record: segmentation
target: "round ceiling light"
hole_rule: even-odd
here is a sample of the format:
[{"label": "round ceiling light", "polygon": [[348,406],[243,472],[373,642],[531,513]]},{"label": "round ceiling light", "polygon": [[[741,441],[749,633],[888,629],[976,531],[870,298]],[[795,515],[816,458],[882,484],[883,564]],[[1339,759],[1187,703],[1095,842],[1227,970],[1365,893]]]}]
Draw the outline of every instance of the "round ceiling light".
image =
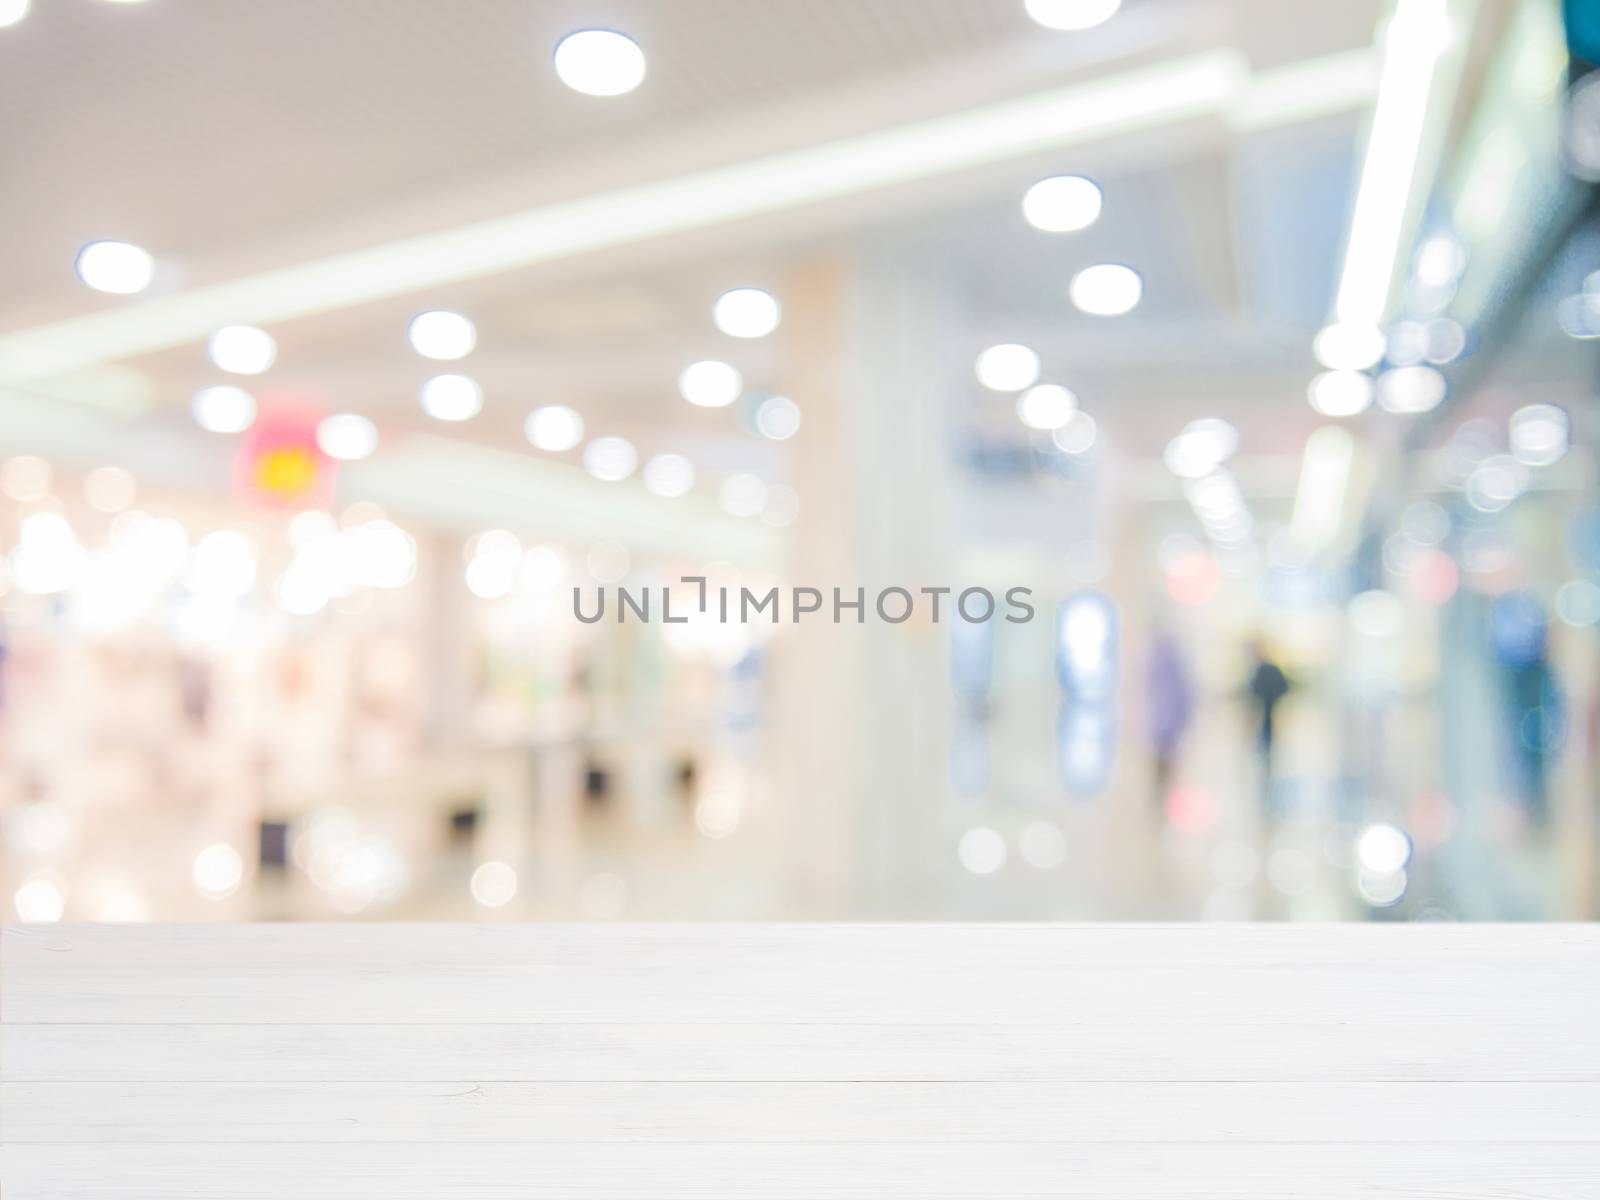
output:
[{"label": "round ceiling light", "polygon": [[1019,392],[1036,383],[1040,372],[1040,360],[1038,354],[1027,346],[1011,343],[1004,343],[988,347],[980,353],[975,362],[975,373],[980,383],[991,390],[1005,392]]},{"label": "round ceiling light", "polygon": [[1087,314],[1099,316],[1116,316],[1125,314],[1137,306],[1142,297],[1142,280],[1139,274],[1128,266],[1115,263],[1105,263],[1086,268],[1075,276],[1070,285],[1069,294],[1074,305]]},{"label": "round ceiling light", "polygon": [[334,459],[352,461],[368,457],[375,451],[378,443],[378,431],[372,421],[357,414],[344,413],[327,416],[316,427],[316,441],[323,453]]},{"label": "round ceiling light", "polygon": [[1022,207],[1025,218],[1035,228],[1048,232],[1074,232],[1086,228],[1097,220],[1102,210],[1103,198],[1100,187],[1085,177],[1064,175],[1044,179],[1033,184],[1024,195]]},{"label": "round ceiling light", "polygon": [[1373,382],[1369,376],[1360,372],[1347,370],[1326,371],[1314,377],[1308,388],[1308,398],[1312,408],[1324,416],[1339,418],[1358,415],[1370,407],[1374,394]]},{"label": "round ceiling light", "polygon": [[75,263],[75,270],[82,282],[93,289],[110,294],[129,295],[143,291],[152,281],[154,274],[154,260],[148,252],[136,245],[119,241],[103,240],[88,243],[79,251]]},{"label": "round ceiling light", "polygon": [[1047,432],[1058,429],[1068,424],[1077,408],[1077,399],[1074,393],[1065,387],[1057,384],[1042,384],[1030,388],[1019,397],[1017,411],[1022,423],[1032,429]]},{"label": "round ceiling light", "polygon": [[471,353],[476,345],[477,335],[474,323],[462,314],[445,310],[431,310],[419,314],[412,319],[407,330],[408,341],[417,353],[427,358],[446,361],[460,359]]},{"label": "round ceiling light", "polygon": [[604,436],[592,440],[585,447],[582,455],[584,468],[596,479],[608,482],[620,481],[632,475],[637,464],[637,453],[631,442],[624,438],[615,436]]},{"label": "round ceiling light", "polygon": [[276,359],[277,349],[275,340],[265,331],[256,327],[244,325],[230,325],[217,330],[208,341],[208,355],[215,366],[230,373],[250,375],[259,374],[267,370]]},{"label": "round ceiling light", "polygon": [[473,378],[460,374],[442,374],[428,379],[421,388],[419,398],[423,410],[430,416],[442,421],[453,422],[465,421],[477,415],[483,407],[483,389]]},{"label": "round ceiling light", "polygon": [[709,408],[727,407],[737,399],[742,388],[742,377],[737,369],[725,362],[708,360],[692,363],[679,376],[679,393],[692,405]]},{"label": "round ceiling light", "polygon": [[525,436],[536,449],[551,453],[560,453],[571,449],[581,443],[584,432],[584,423],[580,414],[572,408],[564,405],[547,405],[536,409],[527,417],[524,426]]},{"label": "round ceiling light", "polygon": [[713,320],[719,330],[730,336],[745,339],[765,337],[778,327],[781,317],[781,308],[777,300],[768,292],[755,288],[736,288],[720,295],[713,306]]},{"label": "round ceiling light", "polygon": [[256,403],[252,394],[242,388],[231,385],[205,387],[195,393],[191,402],[191,410],[196,421],[202,428],[210,432],[228,434],[243,432],[253,424],[256,413]]},{"label": "round ceiling light", "polygon": [[575,32],[563,38],[555,48],[553,59],[557,76],[571,89],[587,95],[606,97],[624,94],[637,88],[646,74],[645,56],[637,43],[625,35],[612,30],[590,29]]},{"label": "round ceiling light", "polygon": [[1377,326],[1343,322],[1328,325],[1317,334],[1313,343],[1313,352],[1318,362],[1327,369],[1338,371],[1362,371],[1374,366],[1383,359],[1387,349],[1387,338]]},{"label": "round ceiling light", "polygon": [[1051,29],[1063,31],[1076,31],[1088,29],[1108,21],[1120,8],[1122,0],[1025,0],[1025,10],[1036,23]]}]

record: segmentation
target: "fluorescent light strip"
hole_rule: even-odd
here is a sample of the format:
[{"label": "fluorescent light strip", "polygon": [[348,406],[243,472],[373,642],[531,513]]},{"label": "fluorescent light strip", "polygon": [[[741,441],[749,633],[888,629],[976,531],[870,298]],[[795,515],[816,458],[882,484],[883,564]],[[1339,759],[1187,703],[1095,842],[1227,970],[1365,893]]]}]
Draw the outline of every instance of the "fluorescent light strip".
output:
[{"label": "fluorescent light strip", "polygon": [[[226,322],[265,325],[373,302],[572,256],[939,176],[1039,152],[1200,117],[1243,113],[1252,128],[1368,98],[1354,95],[1347,58],[1320,73],[1301,65],[1251,78],[1246,58],[1236,50],[1220,49],[1101,79],[921,122],[588,197],[350,252],[0,337],[0,380],[20,381],[199,341]],[[1294,101],[1293,71],[1309,93]]]},{"label": "fluorescent light strip", "polygon": [[1371,101],[1378,87],[1380,61],[1373,47],[1365,47],[1279,67],[1256,75],[1230,112],[1230,122],[1237,131],[1249,132],[1317,119],[1359,109]]},{"label": "fluorescent light strip", "polygon": [[1314,431],[1307,440],[1290,525],[1290,536],[1294,544],[1306,552],[1317,552],[1331,544],[1340,530],[1354,459],[1354,440],[1344,428],[1337,426],[1323,426]]},{"label": "fluorescent light strip", "polygon": [[1335,309],[1338,322],[1365,327],[1380,326],[1386,312],[1403,234],[1413,206],[1413,193],[1437,67],[1452,37],[1447,0],[1398,0],[1385,30],[1382,71]]}]

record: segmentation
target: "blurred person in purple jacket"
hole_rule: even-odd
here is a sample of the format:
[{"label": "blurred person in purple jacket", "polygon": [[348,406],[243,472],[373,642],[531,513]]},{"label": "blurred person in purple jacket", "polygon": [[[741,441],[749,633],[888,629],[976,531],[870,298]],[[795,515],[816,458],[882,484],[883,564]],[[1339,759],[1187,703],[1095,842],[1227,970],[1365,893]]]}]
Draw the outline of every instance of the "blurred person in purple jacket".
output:
[{"label": "blurred person in purple jacket", "polygon": [[1155,771],[1154,781],[1157,801],[1163,800],[1170,785],[1179,747],[1193,715],[1194,697],[1188,669],[1176,639],[1164,631],[1158,631],[1154,637],[1145,672],[1146,711]]}]

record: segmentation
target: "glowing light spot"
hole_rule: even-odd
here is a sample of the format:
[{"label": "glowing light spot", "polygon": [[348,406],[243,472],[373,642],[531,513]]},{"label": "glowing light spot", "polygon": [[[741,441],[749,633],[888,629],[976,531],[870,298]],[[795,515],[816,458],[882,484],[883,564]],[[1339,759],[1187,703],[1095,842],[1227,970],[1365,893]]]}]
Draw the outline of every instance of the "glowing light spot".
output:
[{"label": "glowing light spot", "polygon": [[1030,187],[1023,197],[1022,207],[1025,218],[1032,226],[1046,232],[1074,232],[1086,228],[1097,220],[1102,210],[1103,200],[1101,189],[1089,179],[1065,174],[1041,180]]},{"label": "glowing light spot", "polygon": [[1007,858],[1007,849],[1005,839],[995,830],[982,826],[972,828],[963,833],[958,843],[957,852],[961,865],[973,875],[992,875],[1003,867]]},{"label": "glowing light spot", "polygon": [[488,908],[501,908],[513,899],[518,889],[518,875],[514,868],[503,861],[491,860],[481,864],[474,870],[469,883],[470,894],[479,905]]},{"label": "glowing light spot", "polygon": [[1019,392],[1031,386],[1039,377],[1040,363],[1038,354],[1029,347],[1013,343],[1004,343],[988,347],[976,359],[975,372],[979,381],[984,387],[1000,392]]},{"label": "glowing light spot", "polygon": [[201,850],[194,858],[191,872],[194,885],[203,896],[213,899],[225,898],[235,892],[243,879],[243,861],[237,850],[225,843],[214,843]]},{"label": "glowing light spot", "polygon": [[221,328],[213,333],[207,343],[208,355],[215,366],[224,371],[235,374],[253,375],[263,373],[272,366],[277,356],[277,346],[273,337],[264,330],[252,326],[232,325]]}]

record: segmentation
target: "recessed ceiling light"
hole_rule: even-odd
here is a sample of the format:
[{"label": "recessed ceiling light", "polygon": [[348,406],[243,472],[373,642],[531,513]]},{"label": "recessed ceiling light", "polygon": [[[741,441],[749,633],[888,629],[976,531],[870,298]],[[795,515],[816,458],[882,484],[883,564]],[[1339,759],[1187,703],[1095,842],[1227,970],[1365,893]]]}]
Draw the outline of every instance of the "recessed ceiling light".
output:
[{"label": "recessed ceiling light", "polygon": [[87,243],[79,252],[75,264],[76,273],[84,283],[98,291],[121,295],[135,294],[149,286],[154,274],[154,261],[151,255],[139,246],[119,241],[104,240]]},{"label": "recessed ceiling light", "polygon": [[1138,305],[1142,296],[1142,279],[1136,271],[1122,264],[1106,263],[1089,267],[1077,274],[1070,284],[1070,296],[1074,305],[1087,314],[1101,316],[1115,316],[1125,314]]},{"label": "recessed ceiling light", "polygon": [[256,413],[256,403],[253,396],[243,388],[231,385],[221,385],[199,389],[192,398],[191,409],[197,423],[204,429],[211,432],[229,434],[242,432],[253,424]]},{"label": "recessed ceiling light", "polygon": [[1373,385],[1370,377],[1360,371],[1326,371],[1313,378],[1308,389],[1308,398],[1314,410],[1328,417],[1345,417],[1357,415],[1370,407],[1373,397]]},{"label": "recessed ceiling light", "polygon": [[1039,24],[1055,30],[1074,31],[1091,28],[1110,19],[1120,8],[1122,0],[1025,0],[1025,8],[1029,16]]},{"label": "recessed ceiling light", "polygon": [[781,311],[779,303],[769,292],[755,288],[738,288],[723,293],[716,301],[713,308],[713,320],[720,331],[731,336],[741,338],[759,338],[770,334],[780,323]]},{"label": "recessed ceiling light", "polygon": [[758,431],[764,436],[773,440],[785,440],[793,436],[800,428],[802,416],[799,406],[790,398],[783,396],[773,396],[762,402],[755,415],[755,421]]},{"label": "recessed ceiling light", "polygon": [[1103,198],[1101,190],[1093,181],[1080,176],[1064,175],[1040,180],[1029,188],[1021,202],[1025,219],[1034,227],[1047,232],[1072,232],[1084,229],[1095,222],[1101,213]]},{"label": "recessed ceiling light", "polygon": [[1327,325],[1316,335],[1313,345],[1313,352],[1319,364],[1331,370],[1362,371],[1375,365],[1384,358],[1388,340],[1377,326],[1345,322]]},{"label": "recessed ceiling light", "polygon": [[236,374],[254,375],[266,371],[276,359],[277,347],[272,336],[260,328],[244,325],[230,325],[217,330],[208,340],[208,356],[219,369]]},{"label": "recessed ceiling light", "polygon": [[687,494],[694,486],[696,474],[693,464],[686,456],[674,453],[662,453],[651,458],[645,465],[643,472],[643,482],[648,490],[661,497],[674,498]]},{"label": "recessed ceiling light", "polygon": [[442,374],[428,379],[422,386],[419,396],[421,406],[427,414],[439,420],[452,422],[465,421],[477,415],[483,407],[483,389],[473,378],[460,374]]},{"label": "recessed ceiling light", "polygon": [[980,353],[975,363],[975,371],[980,384],[992,390],[1006,392],[1017,392],[1029,387],[1037,380],[1040,369],[1040,359],[1036,352],[1024,345],[1007,343],[989,347]]},{"label": "recessed ceiling light", "polygon": [[317,425],[316,440],[319,448],[331,458],[350,461],[366,458],[375,451],[378,441],[378,430],[370,420],[357,414],[344,413],[327,416]]},{"label": "recessed ceiling light", "polygon": [[584,432],[584,423],[580,414],[570,407],[562,405],[547,405],[534,410],[527,418],[524,425],[525,435],[530,443],[539,450],[551,453],[560,453],[571,449],[581,442]]},{"label": "recessed ceiling light", "polygon": [[582,204],[538,204],[486,221],[474,221],[373,245],[358,255],[338,254],[188,290],[115,313],[97,313],[0,335],[0,372],[13,382],[202,339],[212,331],[217,311],[266,325],[615,247],[899,186],[1050,149],[1059,150],[1111,134],[1164,127],[1186,119],[1228,117],[1260,90],[1286,89],[1265,124],[1280,124],[1299,113],[1343,111],[1368,95],[1366,76],[1346,63],[1335,71],[1326,60],[1262,74],[1241,91],[1248,65],[1236,48],[1193,54],[872,133],[826,142],[738,164],[688,171],[588,196]]},{"label": "recessed ceiling light", "polygon": [[608,482],[620,481],[630,476],[634,471],[637,464],[637,453],[631,442],[624,438],[615,436],[605,436],[593,440],[586,445],[583,452],[583,466],[596,479]]},{"label": "recessed ceiling light", "polygon": [[642,82],[646,72],[645,58],[641,49],[630,37],[612,30],[592,29],[573,33],[560,40],[554,52],[554,65],[559,78],[575,91],[594,96],[616,96],[632,91]]},{"label": "recessed ceiling light", "polygon": [[17,24],[25,18],[31,7],[31,0],[0,0],[0,28],[6,28]]},{"label": "recessed ceiling light", "polygon": [[679,389],[682,397],[694,406],[711,408],[724,407],[736,401],[742,388],[742,378],[738,370],[725,362],[708,360],[692,363],[679,376]]},{"label": "recessed ceiling light", "polygon": [[1033,429],[1047,432],[1060,428],[1068,423],[1077,407],[1077,397],[1068,389],[1058,384],[1043,384],[1028,389],[1018,399],[1017,412],[1023,424]]},{"label": "recessed ceiling light", "polygon": [[418,314],[409,324],[407,332],[408,340],[417,353],[427,358],[446,361],[459,359],[471,353],[476,344],[476,330],[472,321],[460,313],[444,310],[433,310]]}]

